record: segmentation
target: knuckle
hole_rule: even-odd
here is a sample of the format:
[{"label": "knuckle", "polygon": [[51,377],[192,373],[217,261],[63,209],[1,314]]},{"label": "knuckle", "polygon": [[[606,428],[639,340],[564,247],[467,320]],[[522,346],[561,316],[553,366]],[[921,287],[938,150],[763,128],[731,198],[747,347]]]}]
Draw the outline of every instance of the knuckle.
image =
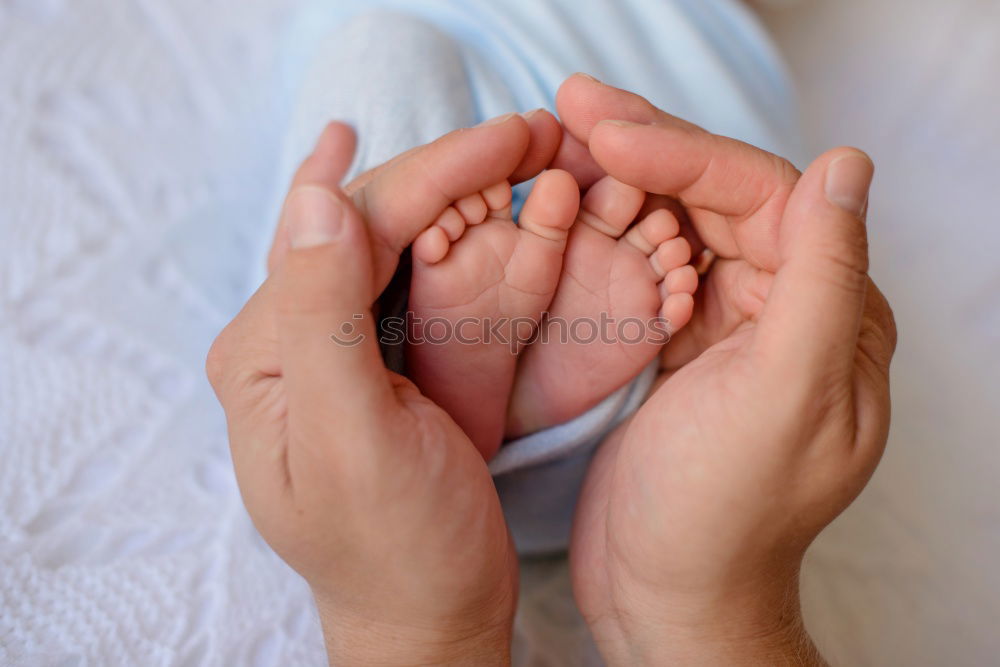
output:
[{"label": "knuckle", "polygon": [[886,301],[885,322],[885,329],[888,341],[888,345],[890,354],[894,353],[897,347],[898,341],[898,329],[894,313],[890,305]]},{"label": "knuckle", "polygon": [[884,348],[890,358],[894,352],[898,342],[898,330],[895,316],[890,304],[884,295],[869,278],[868,288],[867,307],[868,319],[872,322],[872,327],[880,333]]},{"label": "knuckle", "polygon": [[868,279],[867,275],[869,268],[868,240],[866,234],[853,234],[846,237],[831,240],[821,245],[817,250],[817,260],[839,268],[845,277],[850,275],[851,284],[864,289]]},{"label": "knuckle", "polygon": [[801,178],[802,172],[788,160],[775,154],[766,153],[772,165],[773,178],[771,181],[773,190],[772,197],[786,192],[789,194]]},{"label": "knuckle", "polygon": [[842,253],[831,248],[817,254],[815,258],[817,277],[829,284],[833,284],[851,293],[863,295],[865,290],[865,284],[867,277],[867,268],[864,262],[860,260],[858,256]]},{"label": "knuckle", "polygon": [[228,356],[227,352],[228,344],[226,340],[226,331],[224,330],[215,340],[210,347],[205,360],[205,372],[211,385],[217,390],[223,384],[228,368]]}]

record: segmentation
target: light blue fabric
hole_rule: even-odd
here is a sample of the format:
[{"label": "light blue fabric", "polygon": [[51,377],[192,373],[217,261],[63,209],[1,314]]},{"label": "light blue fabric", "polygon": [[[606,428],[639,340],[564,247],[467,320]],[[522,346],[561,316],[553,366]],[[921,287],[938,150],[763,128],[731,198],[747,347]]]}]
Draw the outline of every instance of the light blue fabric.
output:
[{"label": "light blue fabric", "polygon": [[[320,0],[305,10],[289,34],[286,78],[289,104],[289,132],[280,180],[282,192],[295,165],[304,157],[327,120],[338,119],[353,123],[359,134],[359,152],[352,175],[449,131],[507,112],[553,107],[557,86],[574,71],[586,71],[607,83],[643,94],[657,106],[718,133],[738,138],[795,160],[800,155],[796,111],[784,67],[756,19],[742,4],[729,0],[353,0]],[[588,413],[567,424],[506,444],[491,465],[515,542],[522,553],[546,553],[566,548],[574,502],[589,459],[605,433],[640,406],[656,372],[648,368],[638,379]]]},{"label": "light blue fabric", "polygon": [[[742,3],[731,0],[469,0],[317,0],[302,15],[288,42],[298,56],[289,60],[288,82],[296,85],[315,45],[330,37],[330,29],[352,17],[379,7],[422,18],[454,39],[470,60],[470,84],[477,106],[477,116],[485,118],[507,111],[553,106],[558,84],[575,71],[586,71],[607,83],[643,94],[656,105],[718,133],[739,138],[781,154],[798,151],[795,102],[782,61],[755,16]],[[396,65],[404,70],[418,63],[422,54],[414,53]],[[365,52],[343,66],[364,67]],[[368,48],[382,48],[374,34]],[[495,86],[497,77],[506,90],[498,95]],[[493,73],[482,80],[484,67]],[[420,100],[409,100],[411,106],[419,106]]]}]

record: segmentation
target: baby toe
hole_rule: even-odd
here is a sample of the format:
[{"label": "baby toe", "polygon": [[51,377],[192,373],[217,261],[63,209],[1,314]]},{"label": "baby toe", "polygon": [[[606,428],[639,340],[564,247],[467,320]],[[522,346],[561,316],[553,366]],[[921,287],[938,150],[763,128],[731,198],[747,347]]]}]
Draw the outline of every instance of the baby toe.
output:
[{"label": "baby toe", "polygon": [[434,225],[441,228],[445,233],[450,242],[455,242],[462,236],[466,228],[466,221],[460,212],[453,207],[448,207],[435,222]]},{"label": "baby toe", "polygon": [[412,255],[415,260],[427,264],[435,264],[443,260],[447,254],[450,247],[450,241],[444,229],[435,224],[417,236],[412,246]]},{"label": "baby toe", "polygon": [[468,225],[475,225],[483,222],[486,218],[488,211],[487,204],[481,194],[478,193],[465,197],[455,202],[454,207],[461,215]]},{"label": "baby toe", "polygon": [[672,335],[688,324],[692,318],[694,307],[694,299],[692,295],[687,293],[670,294],[665,300],[660,312],[661,316],[668,324],[668,330]]},{"label": "baby toe", "polygon": [[668,209],[657,209],[649,214],[627,232],[623,239],[648,256],[652,254],[659,245],[677,236],[680,229],[677,219]]},{"label": "baby toe", "polygon": [[682,237],[677,237],[660,244],[650,257],[650,264],[659,277],[665,277],[668,272],[688,263],[691,258],[691,247],[687,240]]},{"label": "baby toe", "polygon": [[664,280],[664,286],[668,294],[686,293],[692,294],[697,290],[698,284],[698,275],[695,267],[689,264],[671,270],[666,273]]},{"label": "baby toe", "polygon": [[491,186],[480,193],[490,212],[501,212],[509,209],[512,204],[512,189],[510,183],[505,180]]}]

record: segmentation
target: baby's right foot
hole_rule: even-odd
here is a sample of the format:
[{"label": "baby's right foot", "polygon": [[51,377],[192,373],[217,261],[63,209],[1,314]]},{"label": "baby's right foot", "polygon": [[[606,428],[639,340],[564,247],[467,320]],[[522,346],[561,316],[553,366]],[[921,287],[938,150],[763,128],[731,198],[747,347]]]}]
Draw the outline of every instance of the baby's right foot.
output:
[{"label": "baby's right foot", "polygon": [[660,208],[634,223],[645,201],[645,193],[607,176],[589,189],[581,204],[579,216],[569,236],[560,283],[538,341],[529,347],[521,359],[511,400],[507,436],[514,437],[559,424],[580,415],[634,378],[653,360],[671,335],[690,320],[698,280],[695,268],[689,265],[691,247],[679,233],[679,222],[668,210]]},{"label": "baby's right foot", "polygon": [[445,409],[466,433],[488,461],[501,445],[518,352],[516,342],[529,340],[552,299],[559,281],[568,232],[578,212],[579,190],[574,178],[564,171],[550,170],[539,176],[515,225],[511,213],[511,186],[505,181],[455,203],[414,242],[409,308],[413,317],[413,339],[407,347],[408,374],[426,396]]}]

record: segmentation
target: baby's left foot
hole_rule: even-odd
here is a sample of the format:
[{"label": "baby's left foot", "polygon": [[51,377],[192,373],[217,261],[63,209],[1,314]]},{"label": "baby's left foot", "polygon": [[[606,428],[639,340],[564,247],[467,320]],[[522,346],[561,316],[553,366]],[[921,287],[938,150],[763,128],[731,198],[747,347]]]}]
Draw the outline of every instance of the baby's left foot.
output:
[{"label": "baby's left foot", "polygon": [[579,189],[571,174],[552,169],[539,176],[515,225],[511,213],[511,186],[505,181],[455,203],[414,242],[409,308],[414,319],[407,354],[407,373],[426,396],[446,410],[489,461],[501,445],[519,346],[535,333],[543,312],[549,306],[559,280],[568,231],[578,211]]}]

